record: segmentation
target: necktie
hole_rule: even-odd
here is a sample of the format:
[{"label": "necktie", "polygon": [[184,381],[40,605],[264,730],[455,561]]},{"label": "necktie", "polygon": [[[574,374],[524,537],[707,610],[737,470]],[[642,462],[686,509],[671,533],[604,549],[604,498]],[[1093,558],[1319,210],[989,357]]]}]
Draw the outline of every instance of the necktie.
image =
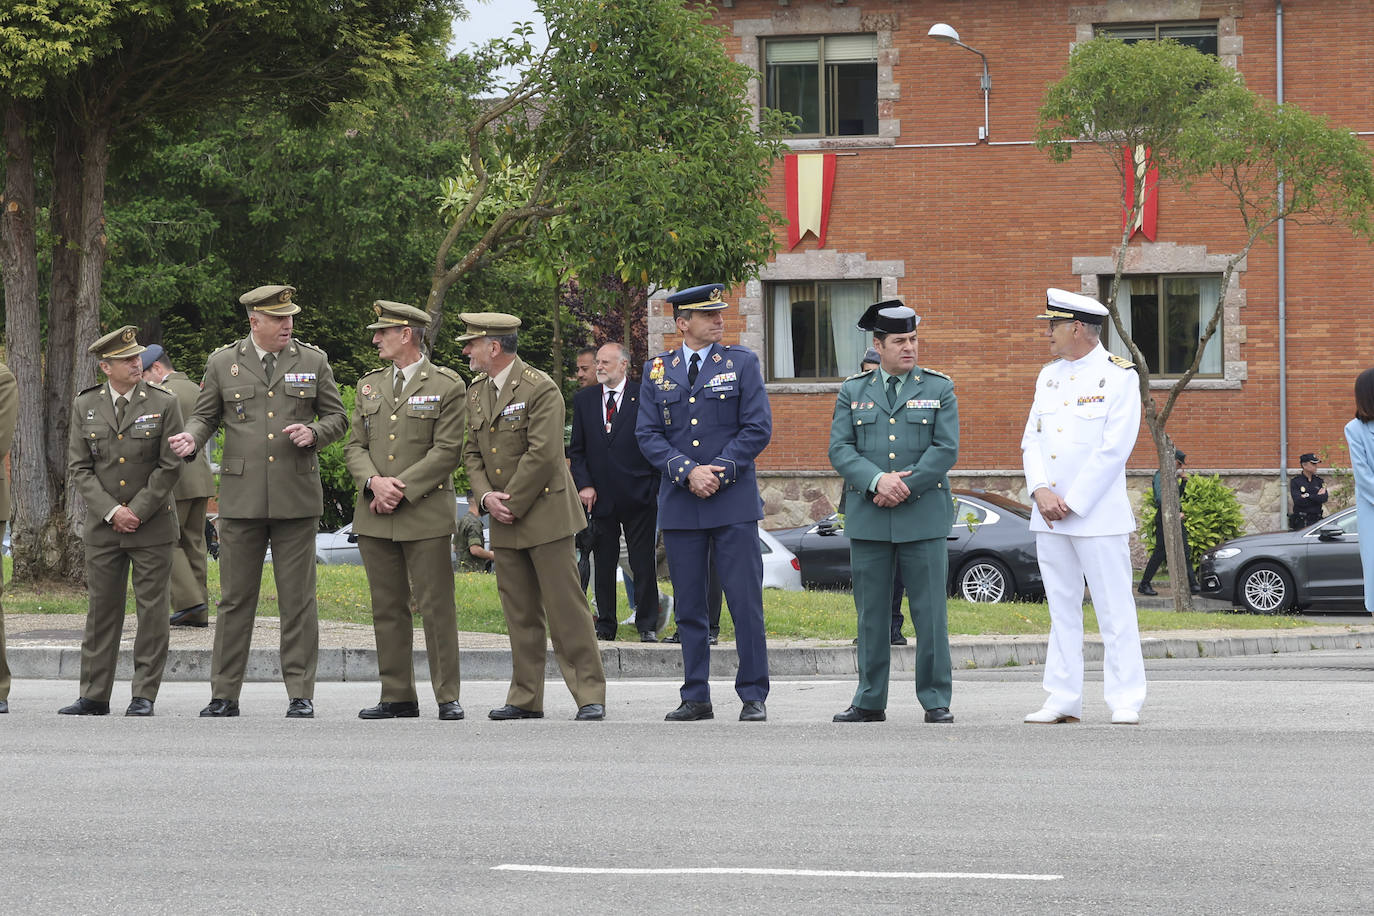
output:
[{"label": "necktie", "polygon": [[276,359],[276,354],[269,352],[262,357],[262,365],[266,379],[270,382]]},{"label": "necktie", "polygon": [[393,389],[394,397],[400,398],[405,382],[403,373],[400,369],[395,369],[393,377]]},{"label": "necktie", "polygon": [[689,386],[694,386],[699,373],[700,363],[700,355],[694,352],[690,360],[688,375]]},{"label": "necktie", "polygon": [[122,428],[128,403],[128,399],[123,396],[116,397],[115,406],[116,422],[117,426]]},{"label": "necktie", "polygon": [[900,379],[895,376],[890,376],[887,381],[889,407],[895,407],[897,402]]},{"label": "necktie", "polygon": [[614,419],[616,413],[615,400],[615,395],[613,391],[607,393],[606,410],[606,418],[605,420],[608,433]]}]

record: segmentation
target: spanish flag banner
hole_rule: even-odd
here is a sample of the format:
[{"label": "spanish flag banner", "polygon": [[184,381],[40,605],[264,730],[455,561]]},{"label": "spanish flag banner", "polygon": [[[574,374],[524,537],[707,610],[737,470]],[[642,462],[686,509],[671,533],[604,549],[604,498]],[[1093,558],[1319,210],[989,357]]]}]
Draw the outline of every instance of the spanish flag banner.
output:
[{"label": "spanish flag banner", "polygon": [[1159,171],[1150,161],[1149,148],[1138,145],[1134,150],[1124,150],[1123,192],[1124,204],[1122,216],[1124,231],[1135,204],[1135,191],[1137,184],[1143,180],[1143,205],[1128,238],[1133,237],[1138,230],[1150,241],[1155,241],[1157,224]]},{"label": "spanish flag banner", "polygon": [[833,153],[819,154],[790,154],[785,157],[784,168],[789,249],[796,247],[807,232],[811,232],[817,239],[818,246],[824,247],[831,199],[835,177],[836,157]]}]

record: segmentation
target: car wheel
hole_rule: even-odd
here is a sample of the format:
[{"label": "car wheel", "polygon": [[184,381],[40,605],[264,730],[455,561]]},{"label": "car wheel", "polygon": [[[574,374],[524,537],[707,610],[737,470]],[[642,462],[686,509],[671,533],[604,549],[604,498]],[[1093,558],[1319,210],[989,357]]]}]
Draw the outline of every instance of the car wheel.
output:
[{"label": "car wheel", "polygon": [[960,569],[956,579],[956,594],[965,600],[978,603],[993,603],[1010,600],[1013,590],[1011,573],[1006,565],[993,557],[980,557],[965,563]]},{"label": "car wheel", "polygon": [[1250,567],[1243,573],[1237,589],[1241,602],[1249,612],[1259,614],[1282,614],[1295,604],[1295,592],[1293,579],[1286,569],[1276,563],[1262,562]]}]

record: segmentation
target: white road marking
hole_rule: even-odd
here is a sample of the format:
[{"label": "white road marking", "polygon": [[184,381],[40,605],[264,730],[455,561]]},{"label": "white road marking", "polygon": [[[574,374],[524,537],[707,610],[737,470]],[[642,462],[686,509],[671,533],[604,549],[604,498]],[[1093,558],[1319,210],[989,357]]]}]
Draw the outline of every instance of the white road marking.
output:
[{"label": "white road marking", "polygon": [[581,875],[754,875],[764,876],[917,879],[952,879],[1042,881],[1062,880],[1063,875],[1039,874],[949,872],[897,872],[768,868],[719,867],[648,868],[613,868],[560,866],[506,863],[494,866],[492,870]]}]

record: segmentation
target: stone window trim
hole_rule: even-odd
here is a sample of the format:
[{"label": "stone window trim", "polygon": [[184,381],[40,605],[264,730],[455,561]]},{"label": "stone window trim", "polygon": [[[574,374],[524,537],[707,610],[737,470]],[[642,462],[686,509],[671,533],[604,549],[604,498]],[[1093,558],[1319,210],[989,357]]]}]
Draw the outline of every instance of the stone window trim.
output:
[{"label": "stone window trim", "polygon": [[763,95],[762,40],[766,38],[854,33],[873,33],[877,35],[878,57],[878,136],[871,137],[804,138],[787,142],[790,148],[802,150],[826,149],[833,145],[856,146],[891,146],[900,135],[900,121],[894,117],[895,104],[900,98],[900,85],[895,80],[894,67],[898,63],[899,51],[894,47],[893,34],[899,27],[899,15],[894,13],[864,15],[859,8],[848,6],[807,6],[779,8],[767,18],[733,20],[733,34],[741,40],[741,51],[735,57],[736,61],[751,68],[755,74],[749,81],[746,91],[752,111],[752,125],[757,130]]},{"label": "stone window trim", "polygon": [[1244,17],[1244,0],[1107,0],[1100,3],[1069,7],[1068,22],[1075,26],[1075,40],[1071,46],[1094,39],[1094,25],[1106,24],[1187,22],[1215,19],[1217,23],[1218,59],[1225,65],[1235,69],[1243,52],[1243,39],[1238,33],[1236,20]]},{"label": "stone window trim", "polygon": [[[1247,340],[1247,329],[1241,320],[1241,310],[1246,306],[1246,291],[1241,283],[1249,261],[1243,258],[1232,274],[1230,286],[1226,290],[1221,323],[1223,372],[1220,378],[1194,378],[1186,385],[1186,390],[1240,390],[1248,376],[1248,362],[1243,359],[1242,346]],[[1129,248],[1124,267],[1125,274],[1224,274],[1229,254],[1209,254],[1204,245],[1181,245],[1170,242],[1146,242]],[[1103,302],[1111,290],[1099,288],[1098,276],[1114,276],[1117,258],[1112,257],[1080,256],[1072,258],[1072,273],[1080,277],[1080,292]],[[1175,378],[1150,378],[1150,389],[1170,389],[1177,382]]]}]

